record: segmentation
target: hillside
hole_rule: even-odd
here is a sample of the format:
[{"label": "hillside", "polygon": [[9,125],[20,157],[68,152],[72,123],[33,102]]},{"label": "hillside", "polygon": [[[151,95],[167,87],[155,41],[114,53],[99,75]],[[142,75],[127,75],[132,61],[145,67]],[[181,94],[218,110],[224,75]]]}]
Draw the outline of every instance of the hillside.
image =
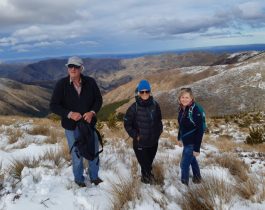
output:
[{"label": "hillside", "polygon": [[36,86],[31,85],[27,85],[8,79],[0,78],[0,109],[1,115],[13,115],[15,114],[20,115],[41,116],[45,116],[48,112],[48,106],[51,93],[47,89]]},{"label": "hillside", "polygon": [[[128,107],[134,100],[134,91],[138,82],[142,79],[147,79],[151,82],[154,96],[160,103],[164,118],[175,118],[177,106],[177,95],[180,88],[184,86],[189,86],[193,88],[197,99],[205,108],[208,116],[232,114],[252,110],[263,110],[265,102],[263,97],[264,91],[264,68],[265,56],[264,52],[252,51],[229,54],[218,54],[202,52],[193,52],[181,54],[166,54],[147,56],[129,59],[94,59],[90,58],[84,59],[86,70],[82,73],[94,77],[97,81],[104,96],[104,105],[129,99],[131,100],[117,109],[118,112],[124,113]],[[48,113],[48,105],[51,92],[54,85],[58,79],[67,75],[66,67],[64,65],[67,59],[51,59],[29,64],[23,64],[21,70],[16,63],[11,69],[11,64],[0,65],[0,76],[12,78],[23,82],[17,82],[6,79],[1,79],[1,91],[0,96],[2,100],[0,108],[2,114],[16,114],[20,113],[34,115],[44,115]],[[4,66],[10,67],[10,71],[4,70]],[[21,83],[32,84],[30,85],[24,85]],[[40,89],[39,85],[45,87]]]},{"label": "hillside", "polygon": [[[264,110],[265,106],[265,98],[263,97],[265,92],[265,71],[264,67],[265,61],[265,53],[257,53],[249,52],[247,57],[246,53],[238,54],[236,56],[238,61],[232,64],[228,64],[211,66],[194,66],[170,69],[165,71],[161,70],[150,73],[146,73],[144,76],[140,76],[134,80],[107,93],[104,97],[104,102],[107,104],[115,101],[119,101],[125,98],[133,98],[134,92],[136,86],[140,79],[144,78],[149,80],[151,82],[154,96],[160,103],[164,117],[169,118],[176,115],[176,110],[178,105],[177,98],[178,93],[181,87],[188,86],[192,88],[198,101],[205,107],[207,114],[211,116],[216,115],[221,115],[234,114],[239,112],[243,112],[251,110]],[[122,106],[116,111],[124,113],[127,108],[134,100],[133,99],[129,103]],[[233,54],[229,56],[231,59],[234,55]]]}]

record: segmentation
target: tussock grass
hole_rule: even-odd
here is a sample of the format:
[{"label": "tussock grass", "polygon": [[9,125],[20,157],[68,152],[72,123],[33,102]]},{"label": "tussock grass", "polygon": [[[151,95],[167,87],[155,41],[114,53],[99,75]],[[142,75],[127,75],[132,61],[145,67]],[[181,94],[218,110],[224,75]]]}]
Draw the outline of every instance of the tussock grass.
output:
[{"label": "tussock grass", "polygon": [[160,162],[156,161],[157,162],[154,162],[152,171],[154,175],[155,183],[155,184],[162,185],[164,184],[165,176],[164,171],[165,173],[163,164],[160,160]]},{"label": "tussock grass", "polygon": [[35,168],[39,166],[40,160],[39,158],[31,158],[33,159],[27,158],[25,158],[21,159],[13,159],[7,169],[8,174],[13,178],[15,179],[22,180],[21,173],[25,166],[26,167],[31,168]]},{"label": "tussock grass", "polygon": [[42,159],[48,160],[53,162],[56,167],[58,168],[62,168],[62,167],[65,162],[65,161],[62,156],[62,150],[54,149],[48,149],[44,154],[42,157]]},{"label": "tussock grass", "polygon": [[195,185],[189,188],[188,189],[183,195],[180,199],[180,203],[182,210],[217,210],[222,210],[231,200],[234,193],[234,189],[233,186],[226,183],[225,180],[216,178],[217,177],[210,176],[205,178],[206,181],[201,182],[203,183],[201,184]]},{"label": "tussock grass", "polygon": [[10,126],[11,125],[15,123],[18,119],[18,117],[20,121],[21,117],[15,116],[0,116],[0,125]]},{"label": "tussock grass", "polygon": [[60,149],[61,157],[67,161],[68,162],[72,161],[71,160],[71,156],[67,141],[65,138],[63,142],[62,140],[60,143]]},{"label": "tussock grass", "polygon": [[260,203],[264,202],[265,198],[265,179],[264,174],[263,174],[260,179],[259,183],[260,189],[261,187],[259,195],[257,197],[256,201]]},{"label": "tussock grass", "polygon": [[138,191],[137,182],[135,183],[133,179],[131,180],[127,179],[123,177],[119,177],[118,183],[111,183],[111,189],[112,187],[111,193],[112,197],[111,201],[112,205],[112,209],[115,210],[127,209],[130,207],[127,205],[129,201],[131,201],[135,200],[138,196],[139,192]]},{"label": "tussock grass", "polygon": [[258,182],[257,178],[249,177],[249,179],[244,182],[238,182],[236,186],[236,192],[243,198],[248,200],[252,198],[258,191]]},{"label": "tussock grass", "polygon": [[214,140],[208,140],[210,144],[211,144],[215,146],[222,152],[230,152],[235,150],[238,146],[238,144],[236,142],[232,141],[230,137],[224,136],[220,136],[218,139],[213,141]]},{"label": "tussock grass", "polygon": [[28,134],[33,135],[40,135],[49,136],[50,134],[50,130],[48,126],[36,125],[38,126],[33,127],[33,129],[29,130],[28,129]]},{"label": "tussock grass", "polygon": [[227,168],[232,175],[237,179],[244,182],[247,181],[248,177],[249,167],[245,162],[239,159],[232,155],[226,154],[222,155],[216,156],[210,161],[212,164],[217,164],[221,166],[222,167]]},{"label": "tussock grass", "polygon": [[57,132],[56,132],[53,130],[51,130],[49,134],[49,135],[45,141],[46,144],[54,144],[58,143],[58,136]]},{"label": "tussock grass", "polygon": [[8,138],[8,142],[9,144],[13,144],[17,142],[19,139],[20,138],[23,136],[23,132],[21,130],[17,129],[13,129],[9,128],[10,129],[7,129]]}]

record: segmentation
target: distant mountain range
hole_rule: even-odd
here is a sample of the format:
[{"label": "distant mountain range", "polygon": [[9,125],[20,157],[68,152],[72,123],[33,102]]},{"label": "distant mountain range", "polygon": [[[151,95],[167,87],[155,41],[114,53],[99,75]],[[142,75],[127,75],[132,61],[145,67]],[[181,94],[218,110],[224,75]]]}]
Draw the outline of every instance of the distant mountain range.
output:
[{"label": "distant mountain range", "polygon": [[[178,54],[174,53],[165,53],[157,55],[149,55],[127,59],[115,58],[84,58],[85,68],[84,74],[94,77],[97,81],[104,96],[104,104],[120,101],[127,98],[133,98],[135,88],[140,79],[144,78],[150,80],[153,88],[153,94],[161,104],[164,117],[172,117],[176,112],[177,103],[176,99],[179,88],[187,85],[193,87],[198,99],[206,108],[209,115],[216,115],[231,114],[250,109],[264,109],[265,100],[255,97],[264,95],[263,82],[263,69],[265,58],[263,51],[247,51],[232,53],[220,53],[212,52],[196,51]],[[67,70],[65,66],[67,59],[64,58],[60,59],[50,59],[28,64],[27,63],[19,64],[0,64],[0,96],[1,100],[0,112],[4,114],[17,113],[42,116],[48,113],[48,102],[54,85],[58,79],[67,75]],[[119,112],[124,112],[132,100],[129,103],[124,105],[117,110]],[[17,98],[19,105],[15,103]],[[245,85],[242,86],[238,81]]]}]

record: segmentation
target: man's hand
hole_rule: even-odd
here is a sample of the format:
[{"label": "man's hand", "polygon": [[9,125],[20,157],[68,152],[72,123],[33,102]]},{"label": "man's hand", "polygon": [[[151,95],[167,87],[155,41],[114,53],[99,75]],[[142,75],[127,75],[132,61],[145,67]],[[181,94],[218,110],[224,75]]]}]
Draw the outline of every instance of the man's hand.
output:
[{"label": "man's hand", "polygon": [[137,136],[137,141],[139,141],[140,140],[140,136]]},{"label": "man's hand", "polygon": [[182,141],[177,140],[176,144],[180,147],[184,146],[183,145]]},{"label": "man's hand", "polygon": [[88,122],[89,124],[91,122],[92,118],[94,115],[94,113],[92,112],[86,112],[83,116],[84,120]]},{"label": "man's hand", "polygon": [[80,113],[76,112],[72,112],[70,118],[75,121],[77,121],[81,119],[82,117],[82,115]]},{"label": "man's hand", "polygon": [[198,152],[193,151],[193,156],[197,157],[198,156],[201,154]]}]

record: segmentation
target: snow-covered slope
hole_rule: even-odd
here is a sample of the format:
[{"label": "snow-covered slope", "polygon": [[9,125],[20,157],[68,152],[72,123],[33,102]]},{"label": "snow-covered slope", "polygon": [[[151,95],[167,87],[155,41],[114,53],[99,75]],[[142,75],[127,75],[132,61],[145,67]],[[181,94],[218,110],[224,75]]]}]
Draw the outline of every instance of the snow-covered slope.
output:
[{"label": "snow-covered slope", "polygon": [[[111,130],[105,124],[102,130],[104,134],[106,143],[100,161],[100,177],[105,181],[98,186],[92,185],[87,178],[87,188],[79,188],[74,184],[71,168],[71,163],[67,159],[67,153],[59,153],[59,157],[55,158],[66,141],[63,136],[63,131],[58,124],[48,120],[42,120],[12,117],[6,118],[1,117],[0,150],[0,160],[2,164],[0,176],[0,210],[22,210],[30,209],[39,210],[43,209],[60,210],[83,210],[138,209],[147,210],[162,209],[177,210],[184,209],[185,198],[196,189],[207,185],[190,183],[189,189],[179,181],[179,165],[182,149],[174,144],[177,133],[175,121],[164,121],[164,132],[160,140],[158,152],[154,164],[154,174],[157,179],[154,185],[140,183],[140,170],[133,152],[131,143],[120,124],[118,129]],[[235,210],[242,209],[265,209],[265,204],[263,190],[265,190],[264,181],[264,160],[260,159],[253,164],[253,160],[259,153],[255,151],[249,152],[241,150],[242,143],[247,135],[245,131],[240,131],[238,126],[221,122],[209,124],[210,133],[205,136],[199,160],[204,181],[209,184],[213,180],[216,185],[221,183],[230,190],[225,193],[218,194],[219,191],[212,191],[208,197],[213,198],[214,208]],[[240,156],[240,161],[246,161],[246,167],[251,168],[246,173],[248,180],[263,181],[263,186],[259,185],[255,190],[254,194],[250,194],[249,198],[244,198],[236,186],[246,183],[238,178],[238,174],[218,164],[215,160],[220,160],[220,156],[232,161],[234,156]],[[21,172],[20,180],[14,178],[11,167],[15,161],[24,160],[28,158],[27,163],[32,162],[31,166],[25,166]],[[225,142],[222,136],[231,136],[234,147],[238,147],[237,151],[223,152],[217,145],[221,140]],[[49,132],[39,135],[33,134],[32,130],[39,125],[47,128]],[[52,143],[47,140],[52,131],[56,132],[57,140]],[[9,142],[16,131],[20,131],[16,141]],[[33,164],[33,156],[36,160],[40,157],[38,164]],[[45,156],[49,150],[51,155]],[[55,154],[54,158],[47,158]]]}]

